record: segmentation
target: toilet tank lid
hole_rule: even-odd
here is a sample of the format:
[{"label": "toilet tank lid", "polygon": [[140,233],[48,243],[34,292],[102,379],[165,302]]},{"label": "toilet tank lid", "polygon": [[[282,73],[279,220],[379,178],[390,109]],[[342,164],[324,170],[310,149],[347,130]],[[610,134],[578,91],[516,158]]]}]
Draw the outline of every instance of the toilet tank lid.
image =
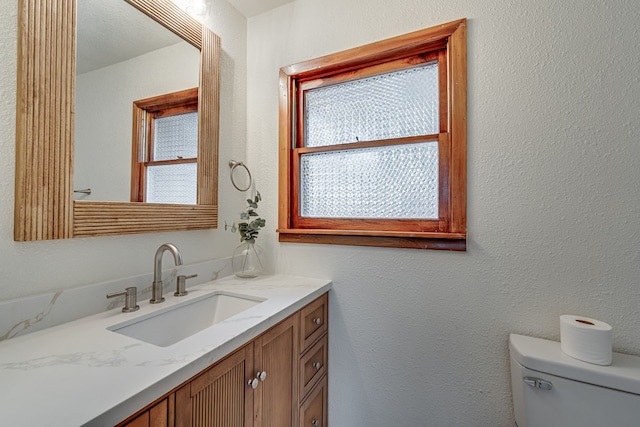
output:
[{"label": "toilet tank lid", "polygon": [[524,367],[533,370],[569,379],[640,395],[640,357],[617,353],[613,353],[613,360],[611,365],[607,366],[596,365],[575,359],[562,352],[559,342],[514,334],[510,334],[509,345],[511,357]]}]

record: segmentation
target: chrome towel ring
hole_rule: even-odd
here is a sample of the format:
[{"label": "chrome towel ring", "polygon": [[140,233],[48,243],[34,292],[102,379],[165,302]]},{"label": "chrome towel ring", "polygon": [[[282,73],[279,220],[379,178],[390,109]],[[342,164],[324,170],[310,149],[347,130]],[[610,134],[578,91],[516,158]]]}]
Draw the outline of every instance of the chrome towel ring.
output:
[{"label": "chrome towel ring", "polygon": [[[237,162],[233,160],[229,160],[230,174],[230,179],[233,186],[239,191],[244,192],[251,188],[252,182],[252,177],[250,172],[247,166],[242,162]],[[237,167],[241,167],[245,169],[247,173],[249,178],[248,183],[246,188],[239,188],[234,179],[234,174],[233,176],[234,171]]]}]

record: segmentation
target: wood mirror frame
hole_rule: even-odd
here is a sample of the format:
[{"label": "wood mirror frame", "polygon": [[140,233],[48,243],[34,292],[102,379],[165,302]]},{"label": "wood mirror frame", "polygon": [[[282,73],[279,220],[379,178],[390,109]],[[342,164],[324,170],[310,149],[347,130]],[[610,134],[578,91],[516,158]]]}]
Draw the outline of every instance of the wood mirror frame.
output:
[{"label": "wood mirror frame", "polygon": [[179,8],[170,0],[124,0],[152,18],[200,50],[200,60],[198,146],[198,203],[193,205],[161,204],[73,200],[73,171],[75,87],[76,17],[76,0],[19,0],[16,137],[16,163],[14,229],[14,241],[27,241],[156,232],[208,229],[217,228],[218,146],[221,42],[218,36]]}]

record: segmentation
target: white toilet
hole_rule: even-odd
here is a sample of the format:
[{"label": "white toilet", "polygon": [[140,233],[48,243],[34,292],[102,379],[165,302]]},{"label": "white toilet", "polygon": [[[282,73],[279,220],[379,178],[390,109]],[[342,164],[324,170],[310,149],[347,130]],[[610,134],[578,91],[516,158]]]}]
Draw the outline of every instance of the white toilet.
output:
[{"label": "white toilet", "polygon": [[511,378],[515,418],[517,427],[640,427],[640,357],[614,353],[612,365],[602,366],[579,361],[561,352],[560,343],[521,335],[510,334],[510,344]]}]

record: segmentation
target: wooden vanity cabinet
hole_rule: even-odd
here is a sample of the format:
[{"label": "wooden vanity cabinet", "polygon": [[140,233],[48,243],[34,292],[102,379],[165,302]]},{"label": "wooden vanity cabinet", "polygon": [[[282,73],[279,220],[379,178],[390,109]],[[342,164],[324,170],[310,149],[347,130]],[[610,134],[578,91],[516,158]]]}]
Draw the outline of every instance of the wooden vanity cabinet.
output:
[{"label": "wooden vanity cabinet", "polygon": [[[326,294],[194,377],[152,405],[121,423],[119,427],[189,427],[213,426],[220,427],[312,427],[323,426],[326,419],[327,299]],[[303,413],[312,418],[303,424]],[[323,424],[317,424],[319,416]]]},{"label": "wooden vanity cabinet", "polygon": [[297,346],[298,314],[296,313],[260,336],[242,348],[207,370],[180,388],[176,392],[175,427],[223,426],[228,427],[257,427],[270,426],[295,427],[296,412],[292,410],[292,403],[297,395]]},{"label": "wooden vanity cabinet", "polygon": [[127,427],[147,427],[151,426],[158,427],[174,427],[173,419],[174,399],[173,401],[174,396],[170,395],[169,397],[165,398],[158,402],[157,402],[150,408],[137,415],[134,419],[123,425]]},{"label": "wooden vanity cabinet", "polygon": [[239,427],[252,426],[252,417],[253,393],[249,392],[250,388],[247,384],[246,378],[250,377],[253,367],[253,343],[250,343],[205,371],[178,389],[175,393],[175,427],[218,426]]},{"label": "wooden vanity cabinet", "polygon": [[296,313],[257,338],[254,342],[254,372],[267,372],[266,377],[255,390],[254,399],[254,422],[253,427],[293,427],[297,426],[298,370],[298,345],[299,313]]},{"label": "wooden vanity cabinet", "polygon": [[303,308],[300,312],[301,320],[299,367],[299,423],[298,427],[327,427],[327,405],[328,387],[327,383],[328,367],[328,302],[327,293]]},{"label": "wooden vanity cabinet", "polygon": [[300,406],[300,427],[327,427],[327,377],[325,374],[322,379],[312,390],[309,395]]}]

